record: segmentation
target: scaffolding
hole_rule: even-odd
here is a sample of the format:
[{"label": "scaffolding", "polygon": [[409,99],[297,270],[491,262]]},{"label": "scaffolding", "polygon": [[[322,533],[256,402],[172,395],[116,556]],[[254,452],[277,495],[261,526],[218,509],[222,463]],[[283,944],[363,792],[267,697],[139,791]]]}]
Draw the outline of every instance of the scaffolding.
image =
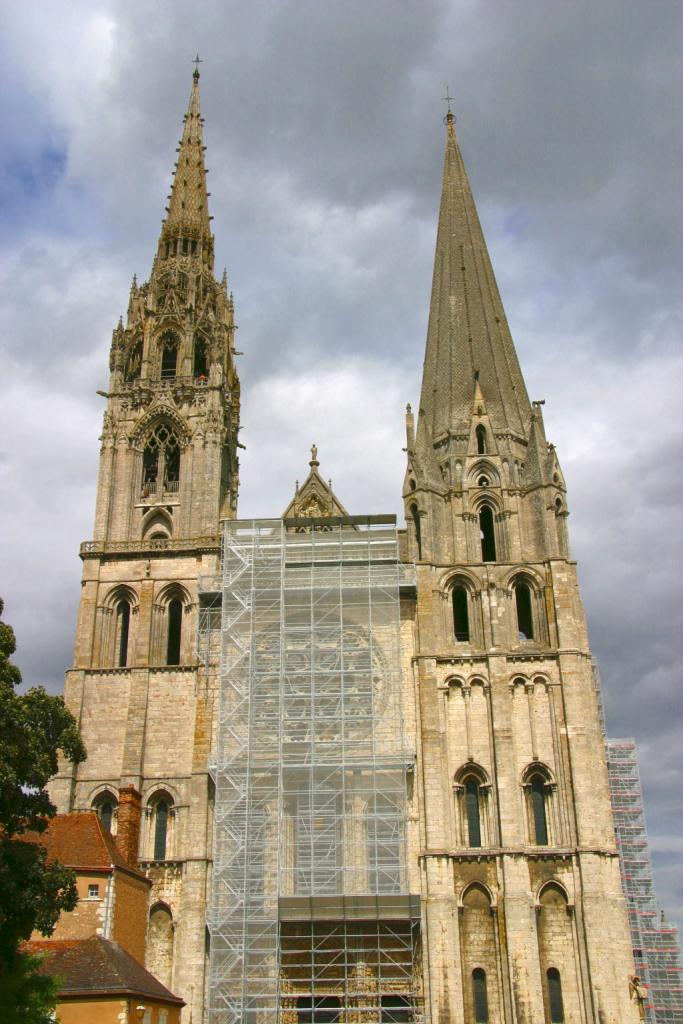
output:
[{"label": "scaffolding", "polygon": [[678,930],[665,921],[656,904],[636,746],[633,740],[607,740],[607,761],[613,813],[623,887],[629,918],[636,971],[649,990],[645,1008],[645,1020],[650,1024],[683,1024],[683,970],[681,963]]},{"label": "scaffolding", "polygon": [[220,581],[206,581],[201,596],[200,649],[208,660],[216,649],[217,605],[221,604],[219,725],[211,769],[215,785],[214,870],[208,923],[210,935],[209,1024],[294,1024],[306,1021],[409,1022],[421,1020],[419,949],[419,899],[409,892],[406,850],[407,784],[415,760],[404,742],[401,690],[399,595],[401,573],[394,516],[237,521],[225,523]]}]

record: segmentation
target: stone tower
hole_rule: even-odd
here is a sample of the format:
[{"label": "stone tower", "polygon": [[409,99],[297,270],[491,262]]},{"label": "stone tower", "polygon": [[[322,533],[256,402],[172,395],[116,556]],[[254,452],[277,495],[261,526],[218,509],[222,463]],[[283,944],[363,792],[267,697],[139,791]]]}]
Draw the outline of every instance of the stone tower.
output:
[{"label": "stone tower", "polygon": [[211,232],[199,95],[199,73],[195,71],[167,208],[148,284],[132,284],[126,321],[113,330],[106,411],[104,415],[93,541],[82,543],[83,577],[73,667],[67,674],[64,696],[80,724],[89,759],[74,772],[66,769],[53,781],[53,794],[61,811],[96,808],[153,879],[147,966],[189,1003],[186,1013],[201,1021],[205,951],[205,896],[210,850],[210,781],[206,770],[212,729],[213,683],[197,657],[198,580],[216,573],[219,554],[219,520],[233,517],[237,500],[240,391],[234,363],[234,315],[225,275],[220,282],[214,275],[214,240]]},{"label": "stone tower", "polygon": [[593,666],[576,574],[566,541],[567,492],[555,449],[546,440],[540,403],[529,400],[497,288],[456,136],[453,114],[449,113],[428,333],[417,425],[409,406],[407,418],[407,468],[403,492],[408,529],[406,559],[417,564],[417,585],[410,661],[416,697],[415,735],[417,756],[414,851],[420,866],[426,998],[433,1022],[484,1022],[621,1024],[638,1018],[629,998],[629,976],[633,971],[615,841]]},{"label": "stone tower", "polygon": [[406,531],[396,532],[394,516],[350,516],[321,476],[315,445],[307,478],[280,519],[236,523],[239,385],[234,366],[234,316],[225,278],[216,281],[196,71],[167,210],[148,284],[133,283],[127,317],[113,332],[93,540],[82,544],[83,580],[73,665],[64,691],[88,747],[88,760],[76,769],[64,764],[51,789],[61,812],[94,808],[152,880],[146,966],[187,1002],[183,1020],[261,1024],[365,1021],[370,1024],[627,1024],[639,1018],[628,987],[633,965],[614,834],[595,678],[574,565],[567,550],[567,494],[557,455],[545,437],[540,403],[529,402],[449,113],[429,326],[418,420],[407,411]]}]

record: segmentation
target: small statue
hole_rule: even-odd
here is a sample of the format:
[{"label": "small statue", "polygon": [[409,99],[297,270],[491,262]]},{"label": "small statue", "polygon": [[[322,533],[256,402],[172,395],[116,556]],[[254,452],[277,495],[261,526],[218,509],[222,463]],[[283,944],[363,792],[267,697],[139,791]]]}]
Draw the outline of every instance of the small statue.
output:
[{"label": "small statue", "polygon": [[647,996],[647,990],[641,981],[638,975],[634,975],[629,982],[629,994],[632,1001],[634,1000],[637,1004],[641,1021],[645,1019],[645,1003]]}]

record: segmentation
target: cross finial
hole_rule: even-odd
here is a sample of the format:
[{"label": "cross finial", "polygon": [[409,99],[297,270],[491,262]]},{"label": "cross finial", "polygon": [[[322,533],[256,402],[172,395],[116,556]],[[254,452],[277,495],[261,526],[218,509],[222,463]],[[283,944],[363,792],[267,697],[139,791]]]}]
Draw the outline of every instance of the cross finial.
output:
[{"label": "cross finial", "polygon": [[446,95],[442,98],[447,104],[447,112],[445,120],[448,124],[448,125],[452,125],[455,119],[451,106],[453,98],[450,94],[449,88],[447,85],[446,90]]},{"label": "cross finial", "polygon": [[198,52],[197,52],[196,56],[192,62],[195,66],[195,69],[193,73],[193,77],[198,80],[199,76],[199,64],[203,62],[200,58]]}]

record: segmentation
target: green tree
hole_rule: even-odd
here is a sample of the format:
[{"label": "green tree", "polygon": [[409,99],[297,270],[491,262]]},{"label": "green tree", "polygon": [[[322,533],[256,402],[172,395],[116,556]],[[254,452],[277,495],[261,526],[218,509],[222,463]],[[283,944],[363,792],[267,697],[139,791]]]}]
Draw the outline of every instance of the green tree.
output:
[{"label": "green tree", "polygon": [[[48,936],[52,933],[61,912],[75,908],[77,900],[74,874],[58,862],[47,863],[45,848],[28,837],[22,838],[25,833],[42,833],[56,812],[45,788],[49,780],[56,772],[58,749],[73,763],[82,762],[86,754],[76,723],[61,697],[51,696],[40,686],[18,694],[17,688],[21,681],[20,670],[9,660],[17,647],[12,627],[0,621],[0,1005],[5,1023],[40,1024],[49,1021],[56,1002],[57,986],[53,979],[39,973],[40,959],[21,950],[21,945],[35,929]],[[4,606],[0,598],[0,617]]]}]

